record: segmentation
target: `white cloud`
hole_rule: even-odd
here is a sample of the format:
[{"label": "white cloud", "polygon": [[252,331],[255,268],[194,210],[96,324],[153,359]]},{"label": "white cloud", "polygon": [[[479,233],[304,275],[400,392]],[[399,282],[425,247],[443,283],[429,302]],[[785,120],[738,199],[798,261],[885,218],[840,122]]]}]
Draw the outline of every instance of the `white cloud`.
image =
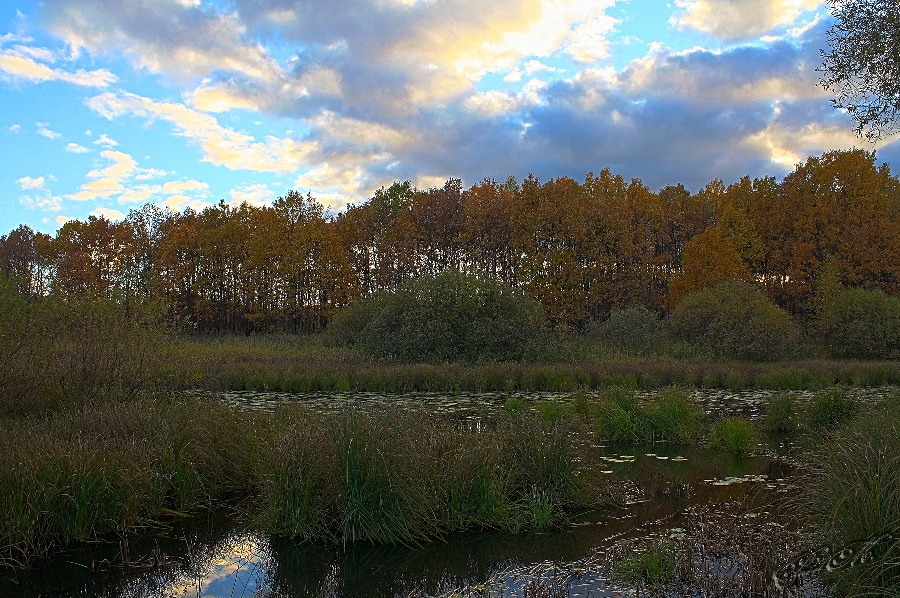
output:
[{"label": "white cloud", "polygon": [[368,193],[369,176],[365,169],[394,161],[393,154],[411,141],[409,135],[385,125],[340,116],[330,111],[323,111],[305,123],[310,130],[309,138],[302,140],[269,136],[262,143],[249,135],[220,125],[214,117],[180,104],[159,102],[138,95],[105,93],[88,100],[88,105],[103,116],[110,119],[126,114],[142,117],[161,118],[173,124],[181,136],[200,145],[204,153],[203,161],[233,169],[286,173],[307,169],[316,173],[328,172],[331,178],[326,182],[321,175],[302,175],[357,197],[361,193]]},{"label": "white cloud", "polygon": [[84,48],[95,54],[106,52],[123,53],[137,67],[176,78],[184,82],[208,76],[214,73],[227,73],[257,80],[277,79],[281,74],[280,68],[262,45],[246,36],[246,29],[237,14],[222,12],[201,3],[176,0],[160,0],[150,3],[139,0],[121,0],[113,3],[102,0],[55,1],[44,10],[45,21],[52,31],[76,50]]},{"label": "white cloud", "polygon": [[73,220],[71,217],[62,215],[58,215],[55,219],[56,223],[60,226],[64,225],[67,222]]},{"label": "white cloud", "polygon": [[479,113],[486,116],[493,116],[510,113],[516,110],[519,104],[515,98],[509,94],[504,92],[493,90],[479,93],[468,98],[464,103],[465,107],[471,111]]},{"label": "white cloud", "polygon": [[168,172],[160,169],[149,168],[145,169],[141,168],[137,170],[139,171],[134,177],[135,180],[150,180],[161,177],[166,176],[173,173]]},{"label": "white cloud", "polygon": [[119,145],[118,142],[104,134],[101,134],[101,136],[93,142],[96,145],[102,145],[109,149]]},{"label": "white cloud", "polygon": [[673,16],[671,22],[681,27],[694,28],[727,40],[747,39],[767,33],[780,26],[792,25],[804,11],[812,11],[824,4],[824,0],[676,0],[676,4],[681,10],[680,14]]},{"label": "white cloud", "polygon": [[61,134],[48,128],[48,123],[36,123],[37,129],[36,133],[47,138],[52,139],[56,139],[62,136]]},{"label": "white cloud", "polygon": [[106,69],[102,69],[91,71],[80,69],[74,72],[68,72],[64,70],[52,68],[35,60],[33,56],[40,56],[44,53],[38,49],[27,53],[14,49],[8,49],[0,52],[0,73],[4,74],[6,78],[24,80],[36,83],[51,81],[62,81],[81,86],[98,87],[106,87],[117,80],[116,76]]},{"label": "white cloud", "polygon": [[157,186],[143,185],[138,185],[133,187],[127,188],[122,192],[118,199],[118,203],[122,204],[133,203],[146,203],[152,199],[161,192],[161,187]]},{"label": "white cloud", "polygon": [[182,181],[173,181],[167,182],[162,186],[162,190],[164,193],[172,195],[181,194],[187,191],[205,191],[209,189],[209,185],[207,183],[195,180],[186,180]]},{"label": "white cloud", "polygon": [[67,152],[74,153],[87,153],[92,151],[74,142],[67,144],[65,149]]},{"label": "white cloud", "polygon": [[62,206],[62,198],[53,195],[50,190],[44,187],[45,182],[44,177],[33,178],[29,177],[22,177],[17,181],[21,189],[31,191],[28,195],[20,197],[20,204],[29,209],[34,209],[48,211],[59,211]]},{"label": "white cloud", "polygon": [[[850,149],[859,145],[860,141],[848,127],[832,125],[814,122],[810,123],[798,123],[782,122],[776,118],[763,129],[747,137],[745,143],[751,148],[760,152],[772,163],[783,168],[790,168],[799,163],[803,162],[810,156],[826,151],[841,149]],[[875,149],[888,145],[900,138],[900,134],[895,134],[879,141],[875,146]]]},{"label": "white cloud", "polygon": [[88,172],[87,178],[92,179],[82,185],[80,191],[67,196],[71,199],[83,201],[106,197],[123,193],[125,189],[123,182],[132,175],[137,165],[136,161],[128,154],[113,150],[103,150],[100,155],[113,163],[102,169],[95,169]]},{"label": "white cloud", "polygon": [[43,188],[45,181],[44,177],[40,177],[34,178],[26,176],[17,180],[20,189],[38,189]]},{"label": "white cloud", "polygon": [[20,132],[21,128],[22,127],[18,124],[13,124],[7,129],[11,132],[16,133]]},{"label": "white cloud", "polygon": [[97,217],[101,217],[111,221],[118,221],[125,218],[125,214],[118,210],[108,208],[101,206],[99,206],[89,214]]},{"label": "white cloud", "polygon": [[173,124],[182,136],[199,144],[205,152],[204,160],[231,169],[241,169],[278,172],[289,172],[298,168],[306,157],[315,149],[315,144],[291,139],[280,139],[269,136],[265,143],[257,142],[252,136],[221,126],[213,117],[180,104],[161,102],[132,94],[119,94],[105,93],[88,100],[88,106],[110,120],[126,113],[142,117],[161,118]]},{"label": "white cloud", "polygon": [[257,206],[270,205],[275,197],[274,193],[270,190],[266,184],[255,184],[251,185],[245,185],[231,190],[230,193],[233,203],[238,204],[245,202],[250,205]]}]

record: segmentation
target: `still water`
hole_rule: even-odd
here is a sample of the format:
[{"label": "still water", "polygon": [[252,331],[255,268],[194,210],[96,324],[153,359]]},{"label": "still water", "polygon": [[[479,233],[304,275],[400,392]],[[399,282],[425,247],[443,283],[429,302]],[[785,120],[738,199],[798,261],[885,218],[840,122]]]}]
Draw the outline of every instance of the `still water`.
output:
[{"label": "still water", "polygon": [[[504,580],[513,591],[519,586],[515,572],[543,563],[576,561],[617,540],[680,527],[685,510],[704,505],[721,505],[737,500],[767,501],[788,490],[792,467],[784,457],[786,445],[775,443],[747,456],[665,444],[598,447],[597,458],[611,477],[630,481],[629,504],[623,509],[583,513],[568,528],[554,533],[514,535],[484,532],[447,537],[446,541],[418,547],[355,545],[339,548],[268,537],[242,526],[233,514],[218,512],[144,533],[71,546],[67,551],[27,572],[0,578],[0,596],[19,597],[53,596],[166,597],[205,597],[320,596],[340,598],[396,598],[414,595],[438,595],[459,588]],[[548,393],[501,393],[389,396],[359,393],[291,395],[251,392],[222,394],[219,398],[243,409],[271,409],[286,401],[305,401],[323,410],[345,409],[354,402],[427,405],[450,418],[476,423],[500,409],[507,398],[571,400],[568,396]],[[768,392],[695,391],[695,399],[714,415],[741,413],[752,418],[760,417]],[[573,593],[600,597],[621,595],[598,574],[589,572],[571,586]],[[876,401],[888,391],[877,389],[860,391],[862,401]],[[798,403],[808,397],[798,392]]]}]

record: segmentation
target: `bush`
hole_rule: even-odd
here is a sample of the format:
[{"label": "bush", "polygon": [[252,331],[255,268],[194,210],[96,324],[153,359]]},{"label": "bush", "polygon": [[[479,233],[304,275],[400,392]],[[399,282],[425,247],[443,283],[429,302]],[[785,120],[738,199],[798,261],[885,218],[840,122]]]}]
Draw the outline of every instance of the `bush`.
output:
[{"label": "bush", "polygon": [[722,357],[760,361],[779,360],[796,352],[799,341],[799,332],[788,314],[766,298],[755,286],[739,281],[730,281],[686,296],[670,314],[668,321],[673,334],[680,339],[704,347]]},{"label": "bush", "polygon": [[628,353],[638,355],[657,355],[663,352],[670,339],[666,330],[656,313],[642,307],[612,311],[608,319],[602,322],[593,322],[587,329],[586,336],[605,345],[622,350]]},{"label": "bush", "polygon": [[322,336],[323,342],[328,345],[337,346],[351,346],[359,343],[361,333],[377,315],[390,297],[390,293],[382,291],[366,298],[355,302],[341,310],[328,325]]},{"label": "bush", "polygon": [[[355,337],[361,347],[380,357],[409,361],[454,361],[517,360],[522,357],[527,343],[542,331],[544,320],[541,304],[520,291],[493,281],[482,279],[455,271],[449,271],[436,277],[405,281],[392,295],[375,297],[380,305],[361,307],[349,313],[355,318],[357,328],[364,322],[370,309],[375,313]],[[351,325],[346,321],[337,323],[350,329]],[[345,334],[348,339],[355,335],[352,331]]]},{"label": "bush", "polygon": [[166,357],[167,324],[165,306],[156,301],[119,297],[114,298],[39,296],[27,301],[8,283],[0,280],[0,413],[26,413],[80,404],[97,399],[123,399],[161,384]]},{"label": "bush", "polygon": [[819,316],[818,329],[820,339],[828,348],[830,355],[839,358],[861,358],[865,359],[880,358],[895,359],[900,358],[900,298],[889,296],[879,290],[849,289],[840,289],[834,293],[824,306]]}]

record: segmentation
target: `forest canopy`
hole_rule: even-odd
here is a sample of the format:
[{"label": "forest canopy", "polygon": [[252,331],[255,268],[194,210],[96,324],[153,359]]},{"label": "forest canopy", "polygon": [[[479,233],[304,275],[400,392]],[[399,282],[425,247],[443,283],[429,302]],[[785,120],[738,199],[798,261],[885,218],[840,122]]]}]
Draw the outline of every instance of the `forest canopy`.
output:
[{"label": "forest canopy", "polygon": [[840,287],[882,291],[887,296],[900,296],[900,181],[868,151],[831,151],[799,165],[782,180],[746,177],[728,186],[716,179],[694,194],[677,184],[653,192],[638,179],[627,181],[607,170],[587,175],[581,183],[565,176],[543,182],[532,176],[520,182],[485,180],[466,189],[454,178],[438,189],[418,190],[406,181],[378,190],[370,200],[331,217],[314,197],[291,191],[270,206],[228,205],[224,201],[199,211],[170,212],[149,203],[116,223],[100,217],[69,221],[53,237],[21,226],[0,238],[0,270],[26,298],[38,295],[117,297],[163,300],[180,326],[196,332],[305,332],[322,330],[341,309],[382,292],[394,293],[404,282],[456,271],[521,291],[539,301],[551,326],[582,329],[591,321],[606,320],[612,311],[639,307],[664,315],[684,296],[735,278],[747,282],[792,316],[803,319],[814,312],[818,276],[827,261]]}]

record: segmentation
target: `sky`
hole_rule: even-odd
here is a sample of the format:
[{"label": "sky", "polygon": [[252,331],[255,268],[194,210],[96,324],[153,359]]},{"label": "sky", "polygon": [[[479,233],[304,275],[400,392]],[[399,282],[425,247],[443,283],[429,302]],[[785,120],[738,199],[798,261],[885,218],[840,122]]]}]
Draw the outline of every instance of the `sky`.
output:
[{"label": "sky", "polygon": [[7,0],[0,4],[0,235],[22,224],[52,234],[67,220],[95,215],[117,220],[148,202],[179,210],[219,203],[264,205],[292,189],[311,194],[335,213],[366,200],[380,187],[408,179],[423,190],[459,177],[467,187],[484,179],[583,177],[607,168],[629,180],[638,177],[653,190],[681,182],[693,193],[716,178],[730,184],[745,175],[782,177],[810,155],[854,147],[876,150],[879,161],[900,161],[900,144],[891,136],[874,146],[856,137],[848,114],[833,109],[817,73],[831,20],[826,3],[816,0],[369,0]]}]

